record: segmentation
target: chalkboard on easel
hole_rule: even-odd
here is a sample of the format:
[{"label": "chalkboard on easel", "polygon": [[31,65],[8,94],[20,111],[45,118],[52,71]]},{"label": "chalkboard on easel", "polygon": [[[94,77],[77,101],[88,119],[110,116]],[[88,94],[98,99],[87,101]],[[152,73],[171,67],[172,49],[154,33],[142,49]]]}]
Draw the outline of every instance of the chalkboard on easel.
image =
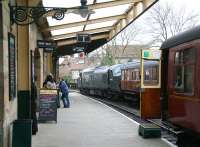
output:
[{"label": "chalkboard on easel", "polygon": [[42,90],[44,89],[40,90],[39,105],[39,120],[40,122],[51,121],[56,121],[57,123],[57,99],[56,101],[57,97],[57,90]]}]

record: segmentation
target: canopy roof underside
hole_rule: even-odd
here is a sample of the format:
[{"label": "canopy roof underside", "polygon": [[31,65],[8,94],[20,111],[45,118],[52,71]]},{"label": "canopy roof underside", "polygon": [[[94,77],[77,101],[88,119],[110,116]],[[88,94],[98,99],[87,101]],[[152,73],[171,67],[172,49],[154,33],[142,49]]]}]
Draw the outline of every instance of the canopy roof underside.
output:
[{"label": "canopy roof underside", "polygon": [[[57,51],[57,55],[62,56],[67,54],[71,54],[75,53],[74,48],[77,45],[76,38],[77,33],[86,33],[91,35],[91,43],[89,43],[85,49],[85,52],[88,53],[99,47],[104,44],[115,36],[139,16],[143,13],[151,6],[159,0],[88,0],[87,3],[88,9],[94,11],[95,13],[87,15],[88,16],[84,18],[79,15],[72,13],[65,13],[64,19],[60,20],[53,19],[51,16],[47,16],[48,27],[41,27],[41,32],[50,35],[47,39],[56,41],[58,46]],[[75,8],[80,6],[80,0],[43,0],[43,7],[54,7]]]}]

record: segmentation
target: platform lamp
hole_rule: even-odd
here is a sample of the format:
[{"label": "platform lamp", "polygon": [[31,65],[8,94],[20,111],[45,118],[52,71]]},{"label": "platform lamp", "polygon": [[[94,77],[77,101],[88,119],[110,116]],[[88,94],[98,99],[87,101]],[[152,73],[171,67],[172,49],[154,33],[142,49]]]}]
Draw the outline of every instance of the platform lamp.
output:
[{"label": "platform lamp", "polygon": [[81,6],[79,7],[80,8],[73,11],[72,12],[72,13],[77,14],[84,18],[88,16],[90,14],[94,14],[95,12],[96,11],[89,10],[87,4],[87,0],[81,0],[80,3],[81,1]]}]

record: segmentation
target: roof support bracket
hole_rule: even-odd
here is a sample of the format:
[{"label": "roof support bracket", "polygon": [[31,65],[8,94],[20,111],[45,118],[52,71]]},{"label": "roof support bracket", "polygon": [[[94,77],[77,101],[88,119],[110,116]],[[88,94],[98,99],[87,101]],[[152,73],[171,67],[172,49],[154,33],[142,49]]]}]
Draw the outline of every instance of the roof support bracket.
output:
[{"label": "roof support bracket", "polygon": [[27,25],[36,22],[42,17],[50,13],[54,13],[52,14],[52,18],[56,19],[57,20],[62,20],[64,18],[65,14],[68,10],[70,8],[66,8],[50,7],[36,7],[18,6],[10,6],[10,15],[11,21],[12,23],[16,23],[18,25]]}]

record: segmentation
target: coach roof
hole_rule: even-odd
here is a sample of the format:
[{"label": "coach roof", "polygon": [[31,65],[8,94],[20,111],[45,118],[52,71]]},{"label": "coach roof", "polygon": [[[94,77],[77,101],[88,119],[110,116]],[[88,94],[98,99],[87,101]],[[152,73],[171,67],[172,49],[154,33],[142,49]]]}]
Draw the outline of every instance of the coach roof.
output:
[{"label": "coach roof", "polygon": [[109,66],[99,66],[101,67],[97,67],[94,72],[95,73],[105,73],[109,70]]},{"label": "coach roof", "polygon": [[175,36],[168,39],[161,45],[161,49],[168,49],[170,48],[181,44],[184,43],[197,39],[200,39],[200,26],[196,26],[198,27],[195,27],[191,29],[181,33]]}]

